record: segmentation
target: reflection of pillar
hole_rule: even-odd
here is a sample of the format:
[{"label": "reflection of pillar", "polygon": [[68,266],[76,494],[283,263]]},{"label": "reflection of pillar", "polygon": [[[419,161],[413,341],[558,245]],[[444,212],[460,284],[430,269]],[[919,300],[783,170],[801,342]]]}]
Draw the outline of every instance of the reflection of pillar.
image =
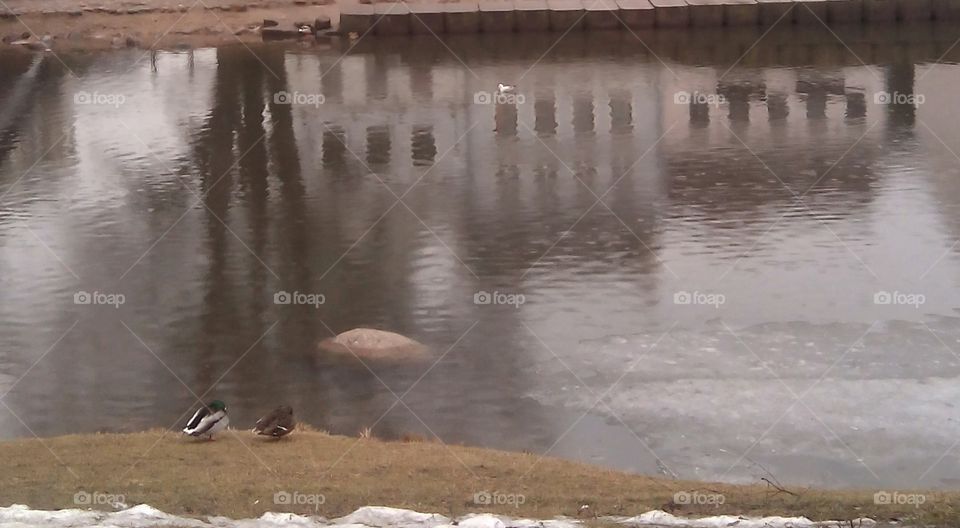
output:
[{"label": "reflection of pillar", "polygon": [[368,126],[366,132],[366,161],[368,165],[383,164],[389,163],[391,146],[390,137],[390,130],[386,125]]},{"label": "reflection of pillar", "polygon": [[437,151],[435,138],[433,132],[433,127],[429,125],[414,125],[411,136],[411,154],[414,166],[423,166],[433,164]]},{"label": "reflection of pillar", "polygon": [[827,93],[823,90],[815,89],[807,93],[806,103],[807,113],[806,111],[807,118],[823,118],[826,114]]},{"label": "reflection of pillar", "polygon": [[[264,249],[258,245],[263,240],[259,236],[264,234],[258,231],[266,214],[266,205],[268,164],[267,141],[261,141],[267,134],[263,123],[264,107],[264,91],[269,91],[264,88],[263,68],[252,68],[244,77],[240,84],[242,105],[240,125],[237,137],[238,150],[246,154],[237,161],[241,179],[247,190],[247,204],[250,209],[251,219],[255,221],[251,230],[257,235],[257,240],[253,242],[255,251]],[[268,95],[268,100],[272,102],[272,96]],[[262,268],[255,272],[262,272]],[[274,115],[270,114],[273,120]]]},{"label": "reflection of pillar", "polygon": [[818,75],[814,78],[802,79],[797,81],[796,86],[796,91],[806,95],[806,113],[808,119],[817,118],[822,118],[826,116],[826,106],[828,95],[845,95],[844,77],[834,77]]},{"label": "reflection of pillar", "polygon": [[225,212],[230,198],[222,192],[232,186],[233,166],[234,131],[240,119],[239,87],[241,83],[237,72],[240,68],[236,64],[243,61],[234,50],[217,49],[217,66],[213,98],[213,107],[209,113],[203,137],[200,141],[202,155],[205,159],[201,188],[206,195],[206,203],[220,218]]},{"label": "reflection of pillar", "polygon": [[775,93],[768,93],[767,98],[768,120],[772,121],[781,120],[785,120],[789,114],[789,107],[787,103],[787,97],[785,94]]},{"label": "reflection of pillar", "polygon": [[718,82],[717,88],[717,92],[722,98],[728,102],[728,118],[733,122],[738,122],[745,123],[749,122],[750,100],[752,94],[756,94],[761,97],[766,93],[766,86],[762,79],[736,82]]},{"label": "reflection of pillar", "polygon": [[518,113],[516,104],[512,103],[501,103],[499,102],[495,104],[494,112],[495,126],[496,134],[511,136],[515,136],[517,132]]},{"label": "reflection of pillar", "polygon": [[592,97],[588,94],[574,98],[573,105],[573,124],[575,135],[591,134],[594,129],[594,106]]},{"label": "reflection of pillar", "polygon": [[346,140],[343,128],[338,125],[329,125],[323,133],[322,146],[322,160],[325,168],[338,168],[344,166],[345,142]]},{"label": "reflection of pillar", "polygon": [[846,104],[845,117],[850,119],[863,118],[866,114],[866,101],[865,94],[860,92],[851,92],[846,95]]},{"label": "reflection of pillar", "polygon": [[707,103],[708,98],[702,96],[698,93],[693,93],[691,97],[689,105],[690,124],[695,127],[706,127],[709,123],[710,119],[709,114],[709,106]]},{"label": "reflection of pillar", "polygon": [[[496,172],[496,178],[498,181],[511,180],[517,180],[520,175],[520,171],[518,165],[508,165],[500,164]],[[504,200],[514,200],[519,197],[519,193],[508,193],[501,197]]]},{"label": "reflection of pillar", "polygon": [[386,62],[385,58],[380,54],[372,54],[374,55],[365,57],[364,70],[368,97],[377,100],[382,100],[386,98],[387,92],[387,73],[389,66]]},{"label": "reflection of pillar", "polygon": [[[286,104],[278,104],[272,96],[268,100],[271,123],[267,141],[276,169],[276,175],[283,184],[282,191],[285,201],[299,201],[304,191],[302,186],[300,161],[294,129],[292,105]],[[289,89],[286,78],[285,58],[287,54],[280,49],[270,48],[263,51],[261,58],[270,73],[264,76],[269,93],[273,94]],[[292,206],[288,206],[287,211],[294,213]]]},{"label": "reflection of pillar", "polygon": [[[45,100],[43,96],[50,96],[60,91],[61,75],[48,65],[50,61],[46,61],[41,57],[33,58],[25,54],[7,60],[4,64],[7,74],[0,77],[0,91],[4,96],[4,104],[0,111],[0,167],[6,162],[7,157],[17,146],[22,133],[29,130],[29,123],[33,120],[30,115],[39,111],[38,119],[43,120],[48,115],[55,115],[55,111],[63,111],[58,105]],[[55,149],[57,144],[44,141],[48,136],[43,135],[36,151],[25,145],[18,147],[27,154],[24,159],[37,159],[41,158],[56,159],[61,149]],[[64,141],[62,136],[49,137],[50,141],[57,139],[61,146],[70,145],[72,141]],[[54,157],[47,157],[48,149],[58,151],[53,153]],[[63,99],[54,95],[53,99],[62,103]],[[25,166],[20,172],[29,171]]]},{"label": "reflection of pillar", "polygon": [[[213,95],[213,106],[208,114],[197,145],[198,154],[204,161],[201,167],[201,189],[204,194],[204,202],[211,215],[227,220],[234,184],[235,144],[242,120],[241,89],[255,82],[254,86],[263,82],[262,71],[251,55],[241,56],[238,50],[217,49],[216,78]],[[231,293],[236,291],[229,271],[231,237],[222,222],[206,222],[205,251],[207,271],[204,277],[203,306],[200,325],[216,324],[216,318],[227,314],[237,316],[238,303],[232,301]],[[198,347],[199,357],[214,358],[221,343],[203,340]],[[240,140],[245,142],[252,130],[240,134]],[[201,373],[201,381],[206,382],[207,374]]]},{"label": "reflection of pillar", "polygon": [[549,135],[556,135],[558,124],[556,120],[556,103],[553,96],[547,97],[542,97],[538,96],[535,101],[534,105],[535,119],[535,130],[538,134]]},{"label": "reflection of pillar", "polygon": [[611,129],[611,134],[628,134],[632,132],[632,108],[631,95],[629,91],[618,91],[611,93],[609,105],[610,109]]},{"label": "reflection of pillar", "polygon": [[326,101],[330,102],[341,103],[343,100],[343,81],[342,68],[339,61],[335,64],[331,65],[321,65],[321,77],[320,79],[321,89]]},{"label": "reflection of pillar", "polygon": [[365,55],[347,55],[336,66],[336,71],[328,73],[330,75],[339,76],[342,80],[339,91],[335,92],[334,97],[345,104],[360,107],[368,106],[373,98],[370,94],[368,63],[370,59]]},{"label": "reflection of pillar", "polygon": [[410,65],[409,72],[410,89],[412,90],[414,100],[432,101],[433,97],[432,65],[429,63],[416,62]]},{"label": "reflection of pillar", "polygon": [[889,126],[896,128],[912,128],[915,123],[916,113],[914,88],[915,74],[915,65],[908,60],[900,60],[890,65],[886,71],[887,91],[889,95],[888,114]]},{"label": "reflection of pillar", "polygon": [[731,89],[726,91],[725,97],[728,102],[728,118],[732,121],[749,122],[749,90],[741,88],[739,89]]}]

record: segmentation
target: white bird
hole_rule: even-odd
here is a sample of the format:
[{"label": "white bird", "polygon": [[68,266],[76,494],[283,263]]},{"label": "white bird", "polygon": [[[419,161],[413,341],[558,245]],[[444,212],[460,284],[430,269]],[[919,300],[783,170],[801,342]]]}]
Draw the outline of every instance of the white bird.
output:
[{"label": "white bird", "polygon": [[498,83],[498,93],[502,94],[515,92],[516,88],[515,86],[509,85],[505,85],[501,83]]}]

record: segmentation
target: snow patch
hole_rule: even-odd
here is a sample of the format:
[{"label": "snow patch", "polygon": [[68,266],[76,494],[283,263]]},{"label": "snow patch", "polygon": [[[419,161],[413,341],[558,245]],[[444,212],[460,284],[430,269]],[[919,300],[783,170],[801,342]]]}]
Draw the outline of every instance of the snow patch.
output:
[{"label": "snow patch", "polygon": [[104,514],[104,524],[111,526],[130,528],[137,528],[162,525],[168,525],[181,527],[205,527],[209,524],[197,520],[180,517],[163,512],[148,505],[143,504],[113,513]]},{"label": "snow patch", "polygon": [[[678,517],[660,510],[654,510],[637,516],[628,518],[616,518],[617,523],[633,526],[643,526],[691,528],[726,528],[730,527],[743,528],[829,528],[845,526],[850,526],[849,522],[833,521],[816,522],[804,517],[788,517],[772,516],[763,518],[725,515],[706,517],[694,519]],[[852,525],[865,528],[876,526],[876,522],[869,518],[853,519]]]},{"label": "snow patch", "polygon": [[458,526],[461,528],[505,528],[506,524],[498,517],[490,514],[482,514],[480,515],[471,515],[459,522]]},{"label": "snow patch", "polygon": [[338,525],[344,524],[361,525],[377,528],[392,527],[418,527],[425,526],[434,527],[439,525],[450,524],[450,518],[437,514],[429,514],[396,508],[373,506],[362,507],[350,514],[334,521]]},{"label": "snow patch", "polygon": [[[371,506],[363,507],[344,517],[330,521],[321,517],[269,512],[256,519],[233,520],[225,517],[210,517],[205,521],[168,514],[147,505],[139,505],[117,512],[70,509],[52,511],[34,510],[22,505],[14,505],[0,508],[0,528],[79,528],[83,527],[124,528],[180,527],[187,528],[276,528],[283,527],[338,528],[585,528],[584,524],[574,519],[560,518],[549,520],[519,519],[489,514],[469,514],[455,521],[440,514],[433,514],[395,508]],[[771,517],[755,518],[724,515],[694,519],[678,517],[656,509],[634,517],[607,517],[602,519],[629,526],[652,526],[664,528],[724,528],[732,526],[739,528],[830,528],[848,525],[837,521],[818,523],[802,517]],[[866,528],[876,526],[875,522],[869,519],[854,520],[854,525]]]},{"label": "snow patch", "polygon": [[[258,519],[233,520],[225,517],[209,517],[210,525],[217,528],[270,528],[293,527],[308,527],[327,526],[329,523],[323,517],[308,517],[290,513],[282,513],[266,512]],[[201,524],[205,528],[209,525]]]},{"label": "snow patch", "polygon": [[726,515],[691,519],[680,518],[664,511],[654,510],[635,517],[625,519],[619,522],[623,524],[643,526],[648,525],[668,527],[717,528],[733,526],[740,528],[788,527],[793,528],[813,528],[819,525],[804,517],[794,517],[788,518],[780,517],[750,518]]}]

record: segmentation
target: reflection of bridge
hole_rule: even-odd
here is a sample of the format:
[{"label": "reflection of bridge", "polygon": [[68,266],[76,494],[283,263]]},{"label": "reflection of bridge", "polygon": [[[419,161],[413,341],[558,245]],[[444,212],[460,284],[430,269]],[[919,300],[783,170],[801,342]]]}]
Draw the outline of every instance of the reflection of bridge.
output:
[{"label": "reflection of bridge", "polygon": [[[448,48],[429,37],[403,49],[379,41],[361,44],[341,62],[332,57],[297,55],[287,58],[291,90],[315,91],[317,73],[327,103],[322,109],[302,108],[294,112],[317,137],[327,166],[349,161],[348,151],[361,153],[366,165],[389,165],[393,174],[410,165],[427,164],[451,147],[473,124],[496,133],[472,134],[463,140],[474,152],[491,154],[503,165],[558,165],[555,153],[571,164],[601,160],[623,153],[641,153],[673,125],[699,130],[697,150],[729,143],[728,127],[759,151],[772,142],[794,139],[800,142],[824,141],[824,152],[845,148],[846,129],[819,126],[817,120],[828,118],[859,127],[858,121],[882,119],[881,129],[910,129],[913,125],[913,62],[942,55],[939,43],[928,33],[900,35],[907,43],[865,42],[866,34],[848,35],[850,49],[861,47],[869,53],[855,55],[831,34],[772,32],[760,45],[769,52],[753,54],[741,34],[707,55],[724,56],[712,66],[661,65],[656,58],[689,56],[701,43],[701,33],[677,50],[663,39],[655,41],[647,54],[633,37],[604,34],[566,38],[532,69],[527,59],[543,53],[550,43],[535,35],[472,39],[472,48],[465,40],[451,39]],[[488,105],[476,104],[477,94],[489,94],[499,81],[513,82],[521,78],[517,100]],[[692,148],[684,135],[670,135],[662,140],[667,159],[674,148]],[[519,149],[510,138],[540,138],[546,148]],[[857,58],[895,58],[891,66],[862,66]],[[311,125],[311,117],[322,118],[325,126]],[[678,94],[710,96],[678,100]],[[475,57],[477,46],[485,49],[483,57]],[[592,54],[608,58],[585,62]],[[632,49],[613,44],[633,42]],[[455,55],[470,61],[466,68]],[[739,68],[727,71],[740,57]],[[884,94],[900,97],[886,102]],[[813,69],[808,59],[822,63]],[[793,63],[808,67],[782,68]]]},{"label": "reflection of bridge", "polygon": [[[645,89],[655,77],[654,90],[661,98],[666,121],[676,108],[671,98],[678,90],[722,95],[730,121],[745,121],[757,116],[756,102],[765,103],[771,118],[827,117],[827,103],[843,97],[847,102],[840,115],[851,118],[898,113],[906,117],[912,106],[901,99],[883,108],[873,108],[877,95],[884,91],[912,95],[912,64],[925,61],[960,59],[960,50],[952,48],[954,36],[910,27],[898,29],[895,39],[876,30],[858,28],[775,30],[766,35],[747,30],[736,31],[663,32],[639,35],[643,43],[630,33],[570,34],[555,44],[555,36],[525,35],[451,37],[441,44],[432,37],[403,40],[412,44],[400,48],[391,40],[362,41],[343,63],[324,73],[322,87],[329,100],[359,105],[414,102],[427,106],[463,104],[479,90],[490,91],[497,83],[522,77],[521,88],[528,105],[520,104],[515,109],[499,107],[495,115],[497,130],[503,134],[522,133],[526,122],[538,133],[564,135],[563,127],[572,125],[576,132],[601,129],[612,120],[620,126],[643,118],[630,96],[646,98]],[[706,106],[693,104],[689,111],[694,122],[718,115]],[[616,107],[605,124],[601,119],[606,103]],[[905,65],[890,68],[874,66],[857,70],[863,63]],[[571,78],[576,72],[603,82]],[[582,68],[583,60],[597,59],[589,68]],[[794,75],[783,67],[802,68]],[[343,78],[353,73],[344,91]],[[389,111],[389,105],[381,105],[380,110]],[[769,68],[758,74],[756,68]]]}]

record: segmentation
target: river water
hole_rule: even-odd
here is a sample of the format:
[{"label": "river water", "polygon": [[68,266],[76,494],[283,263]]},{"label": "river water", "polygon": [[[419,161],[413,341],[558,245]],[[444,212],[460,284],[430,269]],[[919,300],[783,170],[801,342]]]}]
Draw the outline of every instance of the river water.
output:
[{"label": "river water", "polygon": [[[301,420],[336,433],[354,435],[367,426],[384,438],[407,435],[564,457],[637,472],[742,482],[773,476],[785,483],[826,486],[956,487],[959,465],[960,323],[956,307],[960,269],[960,72],[955,28],[783,30],[759,32],[631,33],[404,39],[172,51],[0,56],[0,437],[180,427],[198,398],[226,400],[233,424],[243,430],[273,406],[288,402]],[[427,361],[360,362],[318,350],[319,340],[360,325],[400,332],[431,347]],[[516,85],[515,92],[496,95],[499,82]],[[296,301],[277,304],[284,291]]]}]

